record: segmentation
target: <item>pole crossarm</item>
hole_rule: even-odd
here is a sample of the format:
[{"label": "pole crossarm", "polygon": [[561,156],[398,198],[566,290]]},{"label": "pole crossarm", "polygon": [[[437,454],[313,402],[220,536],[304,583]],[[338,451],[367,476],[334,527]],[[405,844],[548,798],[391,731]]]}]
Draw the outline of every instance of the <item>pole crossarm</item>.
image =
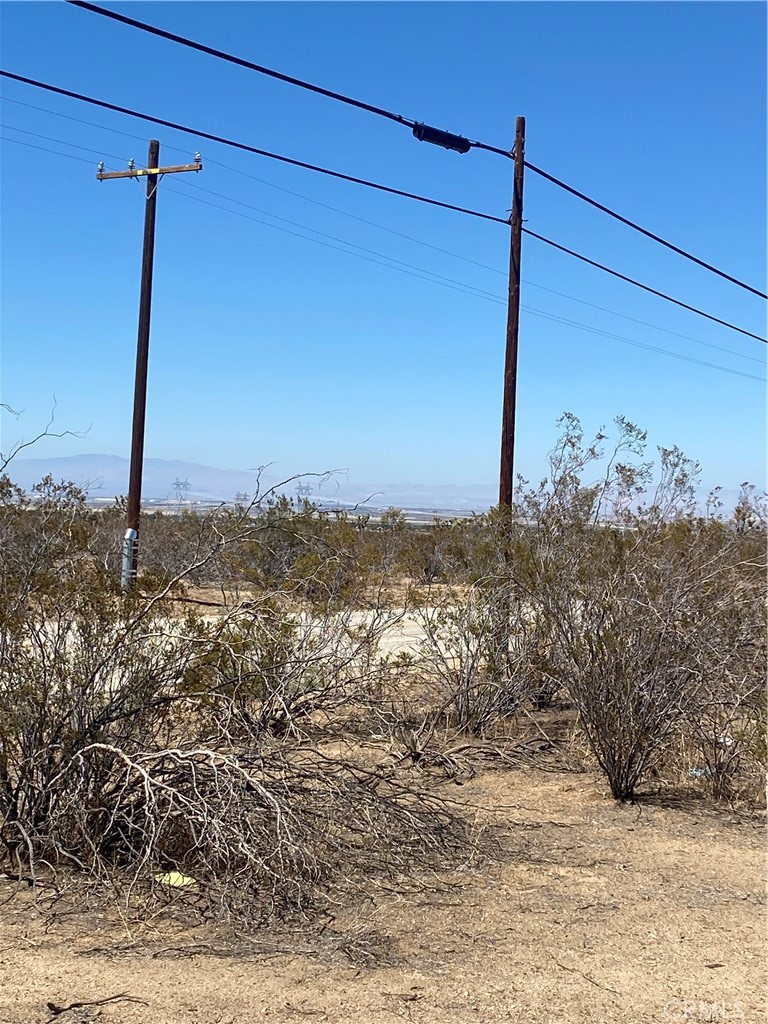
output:
[{"label": "pole crossarm", "polygon": [[138,178],[146,176],[163,176],[170,173],[195,172],[203,169],[202,161],[192,164],[150,168],[143,169],[135,168],[122,171],[108,172],[99,171],[96,176],[99,181],[111,179],[124,178]]}]

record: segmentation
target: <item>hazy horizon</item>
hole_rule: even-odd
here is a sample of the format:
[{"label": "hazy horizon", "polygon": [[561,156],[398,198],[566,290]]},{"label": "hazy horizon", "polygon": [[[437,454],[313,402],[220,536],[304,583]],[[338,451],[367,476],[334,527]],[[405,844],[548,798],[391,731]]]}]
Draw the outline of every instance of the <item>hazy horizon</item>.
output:
[{"label": "hazy horizon", "polygon": [[[498,499],[498,484],[492,481],[468,483],[445,481],[437,483],[356,479],[343,471],[326,477],[322,472],[301,474],[281,474],[276,466],[266,466],[261,473],[261,491],[273,488],[292,497],[299,497],[298,484],[307,485],[311,488],[308,498],[315,502],[345,505],[363,503],[375,508],[392,506],[454,511],[482,511],[496,504]],[[144,462],[142,496],[145,501],[175,500],[174,481],[188,481],[190,486],[184,497],[190,501],[234,501],[239,492],[252,497],[257,485],[257,471],[229,469],[181,460],[147,458]],[[71,481],[86,490],[90,500],[107,500],[127,492],[129,460],[125,457],[91,452],[78,455],[19,458],[10,463],[7,472],[18,485],[28,490],[50,471],[54,479]],[[712,486],[703,479],[695,489],[700,505],[714,486],[721,486],[720,496],[727,511],[736,504],[742,480]],[[590,481],[601,476],[596,465],[584,477]],[[761,493],[765,486],[750,480]],[[537,483],[544,472],[532,480]]]}]

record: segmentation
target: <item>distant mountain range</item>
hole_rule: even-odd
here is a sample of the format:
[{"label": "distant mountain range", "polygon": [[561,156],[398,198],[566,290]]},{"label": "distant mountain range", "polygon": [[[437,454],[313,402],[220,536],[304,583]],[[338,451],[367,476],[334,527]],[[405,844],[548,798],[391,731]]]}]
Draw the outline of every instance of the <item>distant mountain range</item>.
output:
[{"label": "distant mountain range", "polygon": [[[496,485],[429,485],[394,483],[377,484],[355,483],[342,473],[329,477],[310,475],[281,484],[281,478],[272,471],[261,475],[261,494],[272,488],[292,498],[298,497],[298,485],[310,487],[307,498],[325,507],[354,507],[360,505],[374,509],[397,508],[417,512],[464,513],[485,511],[498,501]],[[183,461],[171,461],[151,458],[144,461],[142,501],[177,503],[180,494],[185,502],[213,503],[252,500],[257,484],[256,471],[226,470]],[[97,454],[13,460],[6,471],[18,485],[27,491],[49,473],[56,481],[71,481],[84,489],[93,503],[111,503],[116,496],[127,494],[129,463],[126,458]],[[731,511],[738,501],[739,489],[722,489],[719,495],[726,511]],[[709,489],[700,488],[697,499],[703,509]],[[174,483],[190,484],[177,493]]]},{"label": "distant mountain range", "polygon": [[[261,491],[275,487],[279,492],[296,498],[298,484],[310,487],[309,499],[324,505],[352,506],[361,504],[378,509],[392,507],[422,511],[458,512],[483,511],[497,500],[497,489],[491,485],[477,485],[357,484],[342,475],[325,478],[309,476],[280,486],[280,479],[275,473],[263,473],[261,479]],[[176,482],[190,484],[181,491],[186,502],[234,502],[240,494],[253,498],[257,483],[257,473],[240,470],[227,470],[181,461],[170,461],[150,458],[144,461],[142,500],[153,502],[177,502]],[[12,479],[27,491],[49,473],[56,480],[71,481],[85,490],[92,502],[108,502],[128,491],[129,462],[126,458],[97,454],[14,460],[7,470]]]}]

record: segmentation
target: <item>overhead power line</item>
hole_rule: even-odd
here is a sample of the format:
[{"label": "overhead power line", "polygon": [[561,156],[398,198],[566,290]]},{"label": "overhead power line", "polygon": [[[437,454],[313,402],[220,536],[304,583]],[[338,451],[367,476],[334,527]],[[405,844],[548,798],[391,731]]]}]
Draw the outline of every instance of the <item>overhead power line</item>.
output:
[{"label": "overhead power line", "polygon": [[[75,117],[70,114],[66,114],[48,107],[44,107],[26,102],[14,97],[0,94],[0,100],[5,103],[10,103],[55,116],[79,124],[97,128],[104,131],[120,135],[126,138],[145,143],[148,141],[146,135],[138,135],[120,130],[102,123]],[[164,147],[182,153],[187,153],[186,149],[166,145]]]},{"label": "overhead power line", "polygon": [[422,268],[355,243],[282,216],[264,210],[242,201],[207,188],[186,181],[181,183],[188,187],[253,211],[290,225],[306,230],[332,241],[338,242],[374,256],[380,257],[422,273],[429,273],[435,277],[454,285],[464,288],[470,288],[478,293],[496,298],[503,298],[492,293],[468,284]]},{"label": "overhead power line", "polygon": [[[386,109],[286,74],[158,27],[81,0],[66,0],[71,5],[227,62],[374,114],[407,127],[413,130],[419,128],[420,122]],[[610,216],[699,266],[762,298],[768,299],[768,295],[699,258],[585,194],[526,160],[524,165],[530,170]],[[510,151],[485,143],[454,136],[466,142],[466,148],[478,148],[509,158],[513,155]]]},{"label": "overhead power line", "polygon": [[0,76],[105,109],[130,116],[260,156],[395,195],[478,218],[507,225],[508,219],[499,217],[395,188],[265,150],[221,136],[137,111],[9,72],[0,69]]},{"label": "overhead power line", "polygon": [[523,232],[575,258],[639,288],[717,323],[763,343],[768,343],[768,339],[764,338],[699,309],[610,268],[529,229],[523,228]]},{"label": "overhead power line", "polygon": [[[267,186],[386,232],[413,242],[489,271],[507,276],[507,271],[491,266],[394,229],[301,193],[239,168],[207,158],[207,163],[251,179]],[[147,142],[146,137],[125,132],[103,124],[75,117],[49,108],[24,102],[12,97],[0,95],[0,100],[49,114],[75,123],[92,127],[138,141]],[[187,151],[164,143],[165,148],[182,153]]]},{"label": "overhead power line", "polygon": [[[97,150],[70,142],[66,140],[62,140],[4,123],[0,123],[0,128],[13,131],[36,138],[88,152],[98,156],[102,158],[106,156],[119,161],[125,161],[124,157],[113,154],[107,153],[101,149]],[[6,141],[21,142],[21,140],[10,139],[6,138]],[[87,163],[92,164],[92,161],[88,160]]]},{"label": "overhead power line", "polygon": [[[755,362],[764,366],[764,360],[717,345],[655,325],[621,313],[615,310],[589,302],[530,281],[526,281],[525,283],[556,295],[622,318],[649,328],[660,331],[733,356]],[[332,235],[328,235],[309,226],[271,213],[237,199],[217,193],[191,182],[184,180],[183,184],[187,187],[200,191],[204,191],[219,198],[262,214],[307,230],[342,243],[385,258],[425,273],[434,273],[412,265],[377,252],[373,251]],[[506,272],[497,268],[486,265],[473,260],[468,260],[459,254],[433,245],[418,238],[395,231],[391,233],[415,243],[422,244],[445,255],[452,256],[475,265],[483,269],[494,272],[506,277]],[[474,291],[487,295],[493,294],[483,290],[441,275],[433,275],[465,288],[472,287]],[[245,172],[239,171],[239,169],[229,167],[212,160],[208,160],[209,165],[219,166],[237,173],[241,173],[250,178],[255,177]],[[390,232],[390,230],[382,225],[357,217],[351,214],[345,214],[356,220],[361,220],[366,224]],[[289,190],[283,190],[314,203],[316,201]],[[324,203],[319,203],[319,205],[337,212],[346,213]],[[274,186],[282,191],[282,186]],[[503,298],[501,297],[494,294],[494,298]],[[522,307],[530,309],[533,307]],[[255,179],[261,181],[264,179]]]},{"label": "overhead power line", "polygon": [[[27,142],[23,140],[0,136],[0,140],[36,150],[83,163],[93,167],[93,160],[83,157]],[[59,140],[50,140],[54,142]]]},{"label": "overhead power line", "polygon": [[[280,185],[241,169],[209,158],[208,165],[217,166],[318,206],[380,230],[493,273],[507,277],[508,271],[486,264],[417,237],[394,229]],[[628,315],[615,310],[551,288],[525,278],[524,283],[564,298],[655,330],[723,352],[738,358],[746,359],[763,365],[763,359],[736,352],[732,350]]]},{"label": "overhead power line", "polygon": [[[364,252],[410,269],[421,275],[431,275],[427,280],[435,279],[431,283],[439,283],[481,298],[487,298],[504,303],[503,297],[476,287],[467,283],[455,280],[376,251],[369,249],[347,240],[318,230],[306,224],[288,219],[229,196],[226,196],[184,180],[186,186],[212,195],[234,204],[314,233]],[[269,185],[320,206],[345,215],[369,225],[447,255],[475,265],[483,269],[505,276],[506,272],[497,268],[468,259],[459,254],[434,245],[416,237],[392,230],[388,228],[298,193],[288,190],[236,168],[208,159],[208,165],[215,165]],[[727,354],[731,356],[764,365],[764,360],[686,335],[627,315],[613,309],[595,304],[579,298],[539,284],[526,279],[527,284],[558,296],[641,325]],[[100,155],[109,156],[118,161],[126,162],[127,158],[77,145],[65,140],[30,132],[8,125],[0,124],[0,128],[4,128],[63,145]],[[5,136],[0,136],[5,141],[76,160],[88,164],[92,161],[79,157]],[[538,310],[533,307],[523,306],[525,310],[535,315],[557,317],[554,313]],[[563,321],[586,330],[599,330],[573,321],[567,321]],[[205,204],[234,214],[238,212],[210,203]],[[269,227],[277,226],[256,218],[249,218],[256,222]],[[628,339],[621,339],[619,335],[610,334],[609,336],[640,346],[641,342],[632,342]],[[653,350],[673,355],[664,349],[658,348]],[[94,127],[104,127],[92,122],[85,122]],[[705,363],[715,369],[717,364]],[[345,252],[337,246],[328,246]],[[142,138],[137,136],[129,136],[138,139]],[[55,115],[55,111],[46,111]],[[287,232],[302,237],[294,232]],[[318,241],[315,239],[307,239],[311,241]],[[389,269],[398,269],[396,266]],[[385,267],[390,265],[382,263]],[[175,190],[179,194],[184,194]]]},{"label": "overhead power line", "polygon": [[635,347],[647,350],[673,358],[757,381],[764,384],[768,383],[765,378],[758,375],[713,363],[680,353],[642,342],[586,325],[576,321],[530,307],[522,306],[528,313],[602,337]]},{"label": "overhead power line", "polygon": [[[464,255],[429,242],[425,239],[399,231],[346,210],[286,187],[242,169],[208,158],[207,163],[258,182],[274,189],[418,245],[506,278],[509,271],[473,259]],[[523,283],[557,296],[643,326],[742,359],[764,365],[763,359],[748,355],[629,315],[612,308],[597,304],[528,279],[523,277]],[[56,116],[60,118],[106,131],[139,141],[146,142],[146,138],[112,128],[100,123],[73,117],[50,108],[38,106],[0,95],[0,99]],[[1,126],[63,145],[74,146],[67,141],[25,131],[10,125]],[[87,151],[125,161],[126,157],[121,157],[99,150],[88,149]],[[175,148],[181,154],[187,150]],[[275,216],[267,211],[263,211],[268,216]],[[7,139],[13,143],[20,140]],[[175,147],[165,146],[173,151]],[[44,150],[53,154],[54,150]],[[73,146],[81,149],[85,147]]]},{"label": "overhead power line", "polygon": [[[169,186],[166,190],[196,202],[291,235],[416,278],[506,307],[504,297],[456,280],[360,246],[293,221],[286,222],[323,237],[315,238],[210,201]],[[523,304],[522,309],[527,313],[601,337],[691,363],[766,384],[765,377],[713,363],[629,338],[534,307]],[[264,212],[239,201],[185,181],[184,185],[258,212]],[[329,238],[352,248],[345,249],[322,238]]]},{"label": "overhead power line", "polygon": [[[507,303],[502,296],[479,289],[472,285],[439,275],[431,271],[356,245],[343,239],[337,239],[342,245],[336,245],[269,222],[190,194],[167,185],[166,191],[213,208],[293,236],[378,265],[388,269],[480,299],[503,306]],[[710,362],[632,339],[531,306],[523,305],[522,309],[530,315],[564,325],[600,337],[733,375],[765,383],[765,379],[760,376]],[[86,158],[39,146],[17,139],[0,136],[2,140],[90,165],[92,161]],[[327,238],[334,238],[306,225],[288,221],[290,223]],[[221,199],[262,212],[256,208],[221,194]],[[717,346],[709,346],[736,356],[741,355]],[[73,145],[61,140],[50,139],[64,145]],[[692,338],[688,340],[705,345],[709,344]],[[197,186],[190,186],[206,192],[211,191]],[[353,248],[341,248],[343,244]],[[276,215],[267,213],[271,218]]]},{"label": "overhead power line", "polygon": [[525,167],[587,203],[696,264],[710,271],[752,293],[762,298],[768,299],[768,295],[732,276],[686,251],[620,214],[529,162],[525,160]]},{"label": "overhead power line", "polygon": [[192,40],[185,37],[93,4],[76,0],[67,0],[71,5],[117,22],[196,50],[261,74],[386,118],[411,128],[415,125],[415,121],[382,108],[311,83]]},{"label": "overhead power line", "polygon": [[[71,5],[120,23],[258,73],[379,116],[414,130],[422,126],[420,122],[389,110],[309,82],[196,41],[138,20],[81,0],[65,0]],[[510,153],[506,150],[484,143],[465,139],[468,148],[477,148],[496,153],[509,159]]]},{"label": "overhead power line", "polygon": [[[300,233],[192,195],[187,192],[168,186],[167,191],[191,200],[294,236],[410,276],[502,306],[506,306],[506,300],[501,296],[494,296],[470,286],[464,287],[429,271],[418,272],[421,268],[408,269],[409,265],[384,256],[385,262]],[[600,337],[650,351],[673,358],[765,384],[767,380],[761,376],[710,362],[631,339],[584,324],[535,307],[525,305],[520,306],[526,313]]]},{"label": "overhead power line", "polygon": [[[37,88],[165,127],[202,139],[206,139],[229,147],[384,192],[488,221],[509,225],[508,219],[451,204],[418,194],[405,191],[261,149],[241,142],[165,119],[142,113],[125,107],[0,69],[0,76]],[[523,228],[523,232],[604,272],[710,320],[762,343],[768,343],[766,339],[616,271],[529,229]]]}]

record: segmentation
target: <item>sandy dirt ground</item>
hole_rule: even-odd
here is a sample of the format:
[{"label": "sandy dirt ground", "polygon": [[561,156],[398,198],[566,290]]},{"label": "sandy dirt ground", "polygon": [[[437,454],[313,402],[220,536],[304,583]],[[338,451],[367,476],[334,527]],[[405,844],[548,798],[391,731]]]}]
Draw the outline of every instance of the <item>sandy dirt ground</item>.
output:
[{"label": "sandy dirt ground", "polygon": [[[511,771],[483,775],[454,793],[509,828],[503,855],[445,892],[387,898],[334,924],[353,936],[348,956],[340,949],[297,955],[275,938],[273,952],[225,957],[202,928],[182,936],[156,933],[151,941],[137,942],[97,915],[48,922],[18,896],[0,905],[0,1023],[5,1024],[88,1024],[233,1024],[326,1021],[338,1024],[501,1024],[643,1024],[649,1022],[745,1021],[754,1024],[765,1020],[764,909],[764,821],[695,801],[650,800],[634,807],[614,804],[603,781],[594,775]],[[272,940],[264,932],[258,939],[266,949]],[[100,1004],[73,1006],[120,996]]]}]

